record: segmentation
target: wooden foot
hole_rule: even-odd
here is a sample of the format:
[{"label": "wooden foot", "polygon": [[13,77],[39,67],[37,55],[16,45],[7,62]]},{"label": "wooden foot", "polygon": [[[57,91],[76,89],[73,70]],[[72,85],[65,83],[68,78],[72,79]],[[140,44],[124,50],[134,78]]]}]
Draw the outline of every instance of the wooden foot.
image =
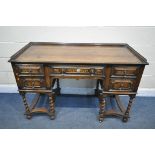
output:
[{"label": "wooden foot", "polygon": [[102,123],[104,119],[105,118],[100,118],[99,116],[99,122]]},{"label": "wooden foot", "polygon": [[33,117],[30,115],[26,115],[27,120],[28,119],[31,119]]},{"label": "wooden foot", "polygon": [[55,118],[55,115],[51,115],[50,118],[52,120],[56,119]]},{"label": "wooden foot", "polygon": [[125,122],[129,121],[128,120],[128,118],[127,117],[123,117],[122,121]]}]

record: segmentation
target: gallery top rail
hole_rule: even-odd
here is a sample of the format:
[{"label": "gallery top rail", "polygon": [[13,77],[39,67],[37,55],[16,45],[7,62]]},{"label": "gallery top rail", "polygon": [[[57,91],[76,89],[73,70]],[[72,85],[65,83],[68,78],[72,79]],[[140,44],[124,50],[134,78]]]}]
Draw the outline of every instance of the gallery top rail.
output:
[{"label": "gallery top rail", "polygon": [[24,63],[45,63],[76,64],[125,64],[123,65],[130,64],[136,65],[141,64],[148,65],[148,64],[147,60],[130,46],[128,44],[122,43],[65,43],[45,42],[30,42],[10,58],[9,62]]}]

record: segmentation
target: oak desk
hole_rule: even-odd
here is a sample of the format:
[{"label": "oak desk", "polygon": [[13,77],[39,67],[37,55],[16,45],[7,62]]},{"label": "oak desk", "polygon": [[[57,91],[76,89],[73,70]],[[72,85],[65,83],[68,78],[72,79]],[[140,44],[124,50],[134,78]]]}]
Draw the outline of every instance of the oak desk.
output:
[{"label": "oak desk", "polygon": [[[25,106],[26,114],[27,118],[31,118],[33,113],[47,113],[51,119],[55,119],[55,95],[60,94],[59,78],[60,79],[66,78],[71,79],[93,79],[97,81],[95,92],[95,95],[99,97],[99,121],[102,122],[105,116],[118,116],[122,117],[124,122],[128,120],[130,109],[137,92],[138,88],[143,72],[145,65],[148,65],[147,60],[127,44],[104,44],[82,43],[59,43],[37,42],[31,42],[28,44],[10,58],[9,62],[11,62],[14,73],[20,94],[21,94]],[[105,109],[106,102],[105,99],[108,96],[115,98],[119,109],[119,112],[112,109],[107,111]],[[44,107],[39,108],[35,108],[41,94],[47,94],[49,98],[49,107],[48,109]],[[118,95],[129,95],[129,102],[127,107],[125,108],[121,102]],[[25,94],[32,92],[37,94],[33,101],[31,105],[28,105]],[[57,88],[53,89],[54,83],[57,83]]]}]

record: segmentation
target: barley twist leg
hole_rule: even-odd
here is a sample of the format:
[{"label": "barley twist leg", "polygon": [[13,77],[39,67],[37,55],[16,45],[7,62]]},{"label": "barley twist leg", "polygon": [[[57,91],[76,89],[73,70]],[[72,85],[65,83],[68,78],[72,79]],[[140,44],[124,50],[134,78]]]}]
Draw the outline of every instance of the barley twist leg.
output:
[{"label": "barley twist leg", "polygon": [[100,106],[99,115],[99,122],[103,122],[104,118],[105,106],[106,105],[105,96],[103,93],[100,93],[99,96],[99,108]]},{"label": "barley twist leg", "polygon": [[128,105],[125,113],[123,117],[123,122],[127,122],[129,117],[129,113],[131,109],[133,102],[133,101],[135,97],[135,95],[130,95],[130,97]]},{"label": "barley twist leg", "polygon": [[20,92],[20,94],[22,97],[25,108],[26,114],[27,119],[31,119],[32,115],[31,114],[30,109],[26,100],[26,96],[25,92]]},{"label": "barley twist leg", "polygon": [[50,117],[52,120],[55,119],[55,104],[54,100],[55,102],[54,93],[50,93],[48,94],[49,98],[49,106],[50,106],[49,110],[50,112],[49,113]]}]

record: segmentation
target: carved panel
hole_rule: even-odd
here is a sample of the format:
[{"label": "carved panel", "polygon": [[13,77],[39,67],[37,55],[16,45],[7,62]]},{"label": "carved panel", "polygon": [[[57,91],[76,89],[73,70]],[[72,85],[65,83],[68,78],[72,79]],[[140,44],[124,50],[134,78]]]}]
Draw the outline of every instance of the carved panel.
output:
[{"label": "carved panel", "polygon": [[113,69],[112,70],[111,75],[122,76],[136,76],[138,72],[139,67],[135,66],[115,66],[111,68]]},{"label": "carved panel", "polygon": [[28,77],[26,78],[22,77],[21,79],[20,77],[20,80],[22,84],[22,89],[44,89],[45,87],[45,80],[42,78],[32,78]]},{"label": "carved panel", "polygon": [[62,73],[62,68],[51,68],[51,72],[55,74],[59,74]]},{"label": "carved panel", "polygon": [[134,80],[130,79],[110,79],[110,83],[109,88],[110,91],[132,91],[134,86]]},{"label": "carved panel", "polygon": [[95,69],[95,74],[98,75],[103,75],[104,73],[104,69],[102,68],[98,68],[100,69]]},{"label": "carved panel", "polygon": [[17,65],[16,66],[16,67],[19,73],[22,74],[42,74],[43,72],[43,66],[38,64],[19,64]]}]

